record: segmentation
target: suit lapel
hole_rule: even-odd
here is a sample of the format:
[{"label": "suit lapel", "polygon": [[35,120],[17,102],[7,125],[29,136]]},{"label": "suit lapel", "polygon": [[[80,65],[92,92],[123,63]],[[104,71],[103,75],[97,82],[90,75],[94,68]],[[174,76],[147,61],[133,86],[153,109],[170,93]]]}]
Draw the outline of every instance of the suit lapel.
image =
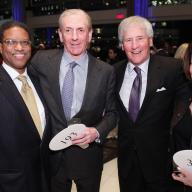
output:
[{"label": "suit lapel", "polygon": [[147,82],[146,92],[143,103],[139,112],[138,117],[142,116],[142,115],[149,103],[151,98],[155,93],[157,89],[158,88],[162,85],[160,84],[164,85],[163,84],[161,77],[161,65],[158,60],[156,60],[154,56],[151,56],[149,63],[148,69],[148,73]]},{"label": "suit lapel", "polygon": [[122,61],[119,66],[118,66],[116,70],[117,70],[117,89],[116,87],[117,93],[116,92],[117,98],[119,102],[119,106],[120,105],[122,110],[123,110],[126,115],[127,113],[127,117],[132,121],[130,115],[129,117],[129,113],[125,107],[122,101],[119,92],[120,94],[120,90],[123,82],[126,69],[128,61],[126,60],[124,61]]},{"label": "suit lapel", "polygon": [[[54,114],[60,114],[57,117],[62,123],[64,119],[66,122],[66,119],[64,115],[64,111],[63,111],[61,95],[60,91],[59,74],[61,61],[63,53],[63,50],[59,50],[55,56],[56,57],[49,57],[50,62],[49,62],[48,66],[49,70],[49,74],[46,76],[49,77],[48,82],[49,82],[50,90],[51,93],[54,98],[52,101],[53,104],[53,102],[57,105],[51,105],[56,107],[53,108],[55,109],[53,110],[57,111],[59,112]],[[49,99],[51,99],[50,97]]]},{"label": "suit lapel", "polygon": [[[47,126],[48,118],[49,114],[48,116],[48,110],[46,106],[45,101],[43,97],[42,92],[40,88],[40,84],[38,80],[36,79],[38,78],[36,78],[31,74],[30,73],[28,70],[28,75],[29,75],[32,82],[41,101],[43,105],[45,113],[46,124]],[[45,129],[43,132],[43,137],[44,135],[46,130],[46,126]]]},{"label": "suit lapel", "polygon": [[124,78],[125,72],[127,65],[128,61],[126,59],[125,62],[124,60],[118,68],[117,67],[118,72],[116,72],[120,75],[117,76],[117,83],[118,81],[117,86],[117,90],[119,94]]},{"label": "suit lapel", "polygon": [[[0,90],[1,92],[13,107],[19,113],[23,120],[29,124],[29,126],[27,126],[27,129],[31,131],[34,134],[38,136],[38,133],[34,124],[31,116],[21,96],[14,83],[10,77],[2,66],[0,66]],[[26,127],[25,128],[26,130]]]},{"label": "suit lapel", "polygon": [[94,92],[94,88],[93,84],[94,86],[96,79],[97,81],[97,75],[101,69],[100,68],[100,67],[97,62],[97,60],[90,55],[88,55],[89,57],[88,67],[88,71],[86,83],[84,96],[81,108],[79,112],[74,116],[78,115],[76,116],[80,115],[80,114],[84,108],[86,108],[87,105],[89,105],[89,100],[93,100],[88,98],[92,98],[92,93]]}]

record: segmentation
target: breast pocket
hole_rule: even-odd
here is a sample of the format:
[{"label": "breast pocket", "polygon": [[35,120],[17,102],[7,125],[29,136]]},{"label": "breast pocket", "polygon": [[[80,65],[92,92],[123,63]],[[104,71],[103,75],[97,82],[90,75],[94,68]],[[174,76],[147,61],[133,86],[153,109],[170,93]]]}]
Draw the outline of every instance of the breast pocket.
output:
[{"label": "breast pocket", "polygon": [[155,92],[153,96],[151,97],[150,102],[151,109],[149,110],[166,110],[170,107],[172,106],[173,102],[174,94],[173,94],[167,90],[162,91],[156,92]]}]

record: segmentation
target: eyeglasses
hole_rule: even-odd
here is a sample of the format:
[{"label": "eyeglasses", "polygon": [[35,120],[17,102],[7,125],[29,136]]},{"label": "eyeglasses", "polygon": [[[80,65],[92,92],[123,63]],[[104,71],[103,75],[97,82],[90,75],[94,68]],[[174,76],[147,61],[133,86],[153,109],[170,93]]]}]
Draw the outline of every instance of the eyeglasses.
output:
[{"label": "eyeglasses", "polygon": [[29,40],[23,40],[19,41],[11,39],[6,39],[8,40],[4,40],[3,43],[4,43],[8,46],[13,47],[17,46],[19,44],[23,47],[29,47],[31,45],[31,41]]}]

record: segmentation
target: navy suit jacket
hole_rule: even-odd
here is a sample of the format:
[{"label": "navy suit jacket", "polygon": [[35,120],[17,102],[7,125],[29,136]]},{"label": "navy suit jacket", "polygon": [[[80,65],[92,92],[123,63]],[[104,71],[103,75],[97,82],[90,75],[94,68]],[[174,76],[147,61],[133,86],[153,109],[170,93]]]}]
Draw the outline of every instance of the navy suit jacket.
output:
[{"label": "navy suit jacket", "polygon": [[[45,167],[49,164],[47,160],[48,156],[48,151],[46,145],[46,139],[48,136],[48,120],[44,133],[42,142],[32,119],[32,118],[21,96],[14,83],[8,74],[2,66],[0,66],[0,191],[5,192],[37,192],[48,191],[44,182],[46,180],[47,174],[45,174],[42,164],[43,163]],[[38,93],[40,93],[33,78],[31,77],[34,85]],[[43,162],[43,159],[47,159]]]}]

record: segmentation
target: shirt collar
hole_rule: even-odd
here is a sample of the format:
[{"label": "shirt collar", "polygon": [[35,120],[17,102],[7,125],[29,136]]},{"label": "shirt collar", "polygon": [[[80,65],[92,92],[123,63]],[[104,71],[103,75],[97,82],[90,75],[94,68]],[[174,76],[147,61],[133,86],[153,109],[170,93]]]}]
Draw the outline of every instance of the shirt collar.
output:
[{"label": "shirt collar", "polygon": [[[139,65],[138,66],[141,70],[142,72],[147,73],[148,69],[149,61],[149,57],[146,61]],[[128,62],[128,64],[127,69],[129,73],[132,73],[134,69],[135,65],[134,65],[130,62]]]},{"label": "shirt collar", "polygon": [[[18,76],[22,74],[19,74],[15,69],[8,65],[7,65],[4,61],[2,65],[13,81],[16,79],[17,79]],[[23,74],[21,75],[25,75],[28,79],[27,71],[25,67],[25,70]]]},{"label": "shirt collar", "polygon": [[75,61],[73,57],[71,57],[71,55],[66,51],[65,50],[62,58],[62,60],[63,60],[65,65],[69,65],[69,63],[74,62],[76,62],[80,67],[84,67],[84,62],[85,64],[88,60],[88,56],[87,52],[86,52],[80,56],[80,58],[76,60]]}]

